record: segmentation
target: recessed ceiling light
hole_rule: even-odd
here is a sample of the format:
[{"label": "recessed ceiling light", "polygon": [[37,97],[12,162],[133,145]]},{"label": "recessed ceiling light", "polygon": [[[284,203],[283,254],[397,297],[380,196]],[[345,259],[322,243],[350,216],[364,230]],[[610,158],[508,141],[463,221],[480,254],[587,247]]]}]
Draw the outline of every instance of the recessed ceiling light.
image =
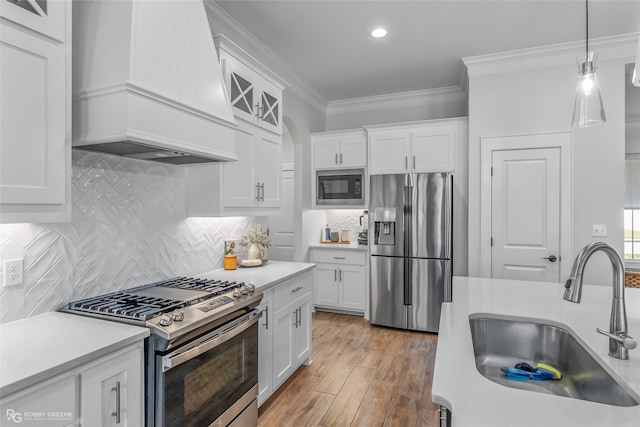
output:
[{"label": "recessed ceiling light", "polygon": [[371,33],[371,34],[374,38],[378,38],[385,37],[387,34],[387,30],[383,28],[375,28]]}]

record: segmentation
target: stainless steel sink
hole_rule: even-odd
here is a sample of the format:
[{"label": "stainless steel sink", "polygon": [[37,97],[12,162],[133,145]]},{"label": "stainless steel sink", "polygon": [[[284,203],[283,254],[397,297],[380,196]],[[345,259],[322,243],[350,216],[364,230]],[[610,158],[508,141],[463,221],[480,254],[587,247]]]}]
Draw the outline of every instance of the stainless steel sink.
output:
[{"label": "stainless steel sink", "polygon": [[[559,325],[552,325],[540,320],[476,313],[469,317],[476,367],[483,376],[492,381],[507,387],[591,401],[616,406],[627,407],[639,405],[640,397],[624,384],[622,380],[596,360],[585,345],[570,332]],[[533,366],[540,362],[545,362],[557,366],[562,374],[562,379],[541,381],[517,381],[509,379],[501,372],[500,367],[511,367],[520,362],[526,362]]]}]

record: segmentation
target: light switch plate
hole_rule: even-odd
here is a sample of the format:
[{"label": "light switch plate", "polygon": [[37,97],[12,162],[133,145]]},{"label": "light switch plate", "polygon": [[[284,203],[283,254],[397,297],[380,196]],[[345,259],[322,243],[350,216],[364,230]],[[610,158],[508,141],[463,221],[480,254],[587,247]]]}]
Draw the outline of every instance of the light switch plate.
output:
[{"label": "light switch plate", "polygon": [[13,260],[4,260],[4,287],[20,285],[23,283],[23,259],[17,259]]},{"label": "light switch plate", "polygon": [[593,224],[593,228],[592,235],[594,237],[606,237],[607,235],[607,225],[605,224]]}]

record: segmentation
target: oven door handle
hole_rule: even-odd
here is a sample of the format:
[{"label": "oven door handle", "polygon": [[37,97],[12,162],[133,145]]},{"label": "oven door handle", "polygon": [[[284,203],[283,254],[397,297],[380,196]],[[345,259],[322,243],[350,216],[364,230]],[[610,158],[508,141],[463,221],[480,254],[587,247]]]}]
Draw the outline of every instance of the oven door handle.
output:
[{"label": "oven door handle", "polygon": [[220,335],[211,339],[205,339],[202,344],[183,351],[177,351],[162,357],[162,371],[166,372],[194,358],[231,339],[255,325],[262,316],[262,312],[258,311],[247,314],[252,317],[245,321],[231,326],[222,326],[221,328],[226,330]]}]

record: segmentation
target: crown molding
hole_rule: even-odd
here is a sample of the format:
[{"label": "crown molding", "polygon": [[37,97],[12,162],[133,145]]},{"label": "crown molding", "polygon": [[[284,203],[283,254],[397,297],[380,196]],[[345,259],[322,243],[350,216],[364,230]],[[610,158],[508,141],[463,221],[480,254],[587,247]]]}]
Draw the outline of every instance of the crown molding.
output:
[{"label": "crown molding", "polygon": [[334,101],[328,102],[327,116],[352,113],[366,111],[371,111],[384,110],[407,107],[418,107],[428,105],[466,101],[466,92],[457,86],[404,92]]},{"label": "crown molding", "polygon": [[303,79],[285,62],[248,30],[237,21],[213,0],[203,0],[207,16],[211,26],[212,35],[221,33],[240,47],[257,60],[266,66],[288,83],[291,90],[304,100],[323,113],[327,110],[328,102],[319,92]]},{"label": "crown molding", "polygon": [[[571,42],[537,47],[484,55],[461,58],[467,68],[469,77],[495,74],[564,65],[576,64],[576,59],[584,54],[585,42],[581,41]],[[632,61],[636,52],[639,32],[594,39],[589,42],[592,51],[598,51],[598,60],[604,60],[620,58],[627,58]]]}]

